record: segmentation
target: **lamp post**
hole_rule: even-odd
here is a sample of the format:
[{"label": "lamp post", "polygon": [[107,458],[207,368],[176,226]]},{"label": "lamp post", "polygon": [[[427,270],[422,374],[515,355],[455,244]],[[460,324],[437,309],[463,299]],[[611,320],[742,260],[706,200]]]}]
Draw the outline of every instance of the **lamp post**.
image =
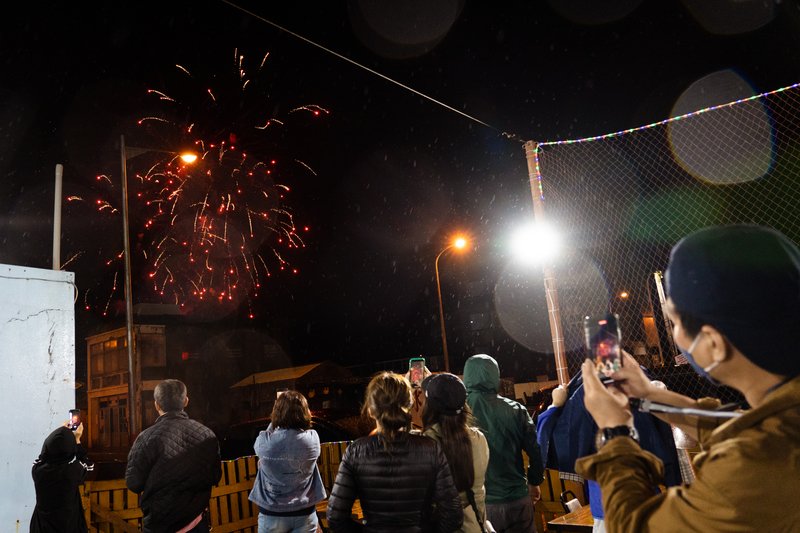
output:
[{"label": "lamp post", "polygon": [[445,367],[445,371],[449,373],[450,371],[445,330],[443,308],[439,275],[438,264],[438,260],[444,253],[446,251],[454,247],[461,249],[466,245],[466,240],[462,238],[457,238],[453,243],[443,249],[438,255],[435,261],[435,272],[437,284],[437,290],[439,303],[440,319]]},{"label": "lamp post", "polygon": [[[126,147],[123,134],[120,138],[120,149],[122,173],[122,207],[123,229],[124,271],[125,280],[124,285],[126,308],[126,332],[128,375],[128,424],[129,436],[138,434],[137,411],[135,404],[134,365],[133,356],[134,352],[133,337],[132,298],[132,287],[130,267],[130,245],[129,238],[127,161],[128,157],[132,158],[148,152],[160,152],[178,155],[177,153],[164,150],[133,147]],[[196,154],[186,153],[180,156],[186,163],[193,163],[197,158]]]}]

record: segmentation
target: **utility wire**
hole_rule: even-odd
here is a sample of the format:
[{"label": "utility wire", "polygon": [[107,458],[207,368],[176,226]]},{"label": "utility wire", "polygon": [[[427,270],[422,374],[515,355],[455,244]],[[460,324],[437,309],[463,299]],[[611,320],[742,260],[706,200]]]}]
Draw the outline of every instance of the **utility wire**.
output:
[{"label": "utility wire", "polygon": [[274,27],[323,50],[335,56],[367,71],[435,103],[459,114],[482,125],[494,130],[511,139],[515,139],[516,136],[503,131],[431,97],[365,66],[334,51],[274,23],[259,15],[241,7],[228,0],[220,0],[223,2],[253,17]]}]

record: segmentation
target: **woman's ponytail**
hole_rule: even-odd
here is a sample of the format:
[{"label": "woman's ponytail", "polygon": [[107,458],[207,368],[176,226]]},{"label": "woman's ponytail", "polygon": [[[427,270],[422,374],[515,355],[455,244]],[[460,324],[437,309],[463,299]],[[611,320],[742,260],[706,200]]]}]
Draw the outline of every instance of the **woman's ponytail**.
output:
[{"label": "woman's ponytail", "polygon": [[412,400],[410,385],[404,376],[388,372],[382,372],[375,376],[369,384],[366,391],[365,402],[361,413],[368,414],[378,422],[381,429],[380,433],[383,438],[384,447],[388,449],[389,444],[401,437],[403,431],[410,431],[412,418],[410,412]]}]

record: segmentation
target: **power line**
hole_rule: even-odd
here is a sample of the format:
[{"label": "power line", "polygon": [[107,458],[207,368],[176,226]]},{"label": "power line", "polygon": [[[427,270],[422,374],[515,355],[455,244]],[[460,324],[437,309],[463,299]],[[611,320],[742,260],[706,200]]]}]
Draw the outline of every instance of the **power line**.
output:
[{"label": "power line", "polygon": [[435,99],[363,65],[336,52],[289,30],[272,22],[261,16],[245,9],[228,0],[220,0],[223,2],[255,18],[308,43],[369,72],[401,87],[443,107],[459,114],[482,125],[494,130],[511,139],[515,139],[516,135],[510,134]]}]

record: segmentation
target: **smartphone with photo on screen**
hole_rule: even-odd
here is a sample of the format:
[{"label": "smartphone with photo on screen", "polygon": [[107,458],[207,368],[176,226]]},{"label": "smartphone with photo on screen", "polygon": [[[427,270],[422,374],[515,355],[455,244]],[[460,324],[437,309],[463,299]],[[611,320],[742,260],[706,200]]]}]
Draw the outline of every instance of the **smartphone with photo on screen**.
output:
[{"label": "smartphone with photo on screen", "polygon": [[613,381],[610,376],[622,367],[621,334],[618,314],[608,313],[604,315],[586,316],[584,322],[586,345],[589,357],[595,364],[600,380],[605,383]]},{"label": "smartphone with photo on screen", "polygon": [[81,413],[80,409],[71,409],[69,412],[69,428],[73,431],[77,430],[81,422]]},{"label": "smartphone with photo on screen", "polygon": [[422,382],[424,378],[425,358],[413,358],[409,360],[409,380],[413,388],[417,388],[421,386],[421,382]]}]

